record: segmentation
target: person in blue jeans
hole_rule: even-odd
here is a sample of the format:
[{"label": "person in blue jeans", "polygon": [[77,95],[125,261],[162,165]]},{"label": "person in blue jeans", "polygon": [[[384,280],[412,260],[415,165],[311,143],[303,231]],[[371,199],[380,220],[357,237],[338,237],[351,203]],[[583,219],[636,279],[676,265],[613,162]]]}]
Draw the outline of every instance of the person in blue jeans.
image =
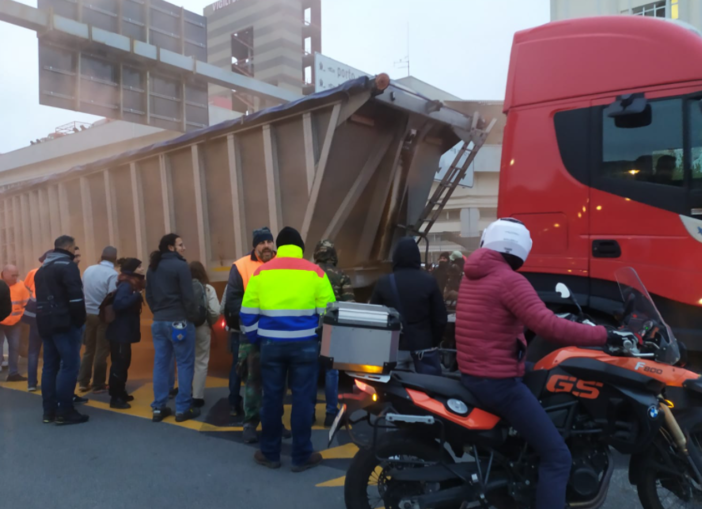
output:
[{"label": "person in blue jeans", "polygon": [[260,450],[255,452],[254,459],[258,464],[271,468],[280,468],[283,404],[288,380],[292,396],[291,430],[293,439],[292,472],[300,472],[319,465],[323,456],[313,451],[311,439],[312,418],[314,407],[313,399],[316,388],[316,375],[318,371],[318,339],[317,330],[320,316],[326,309],[328,303],[335,302],[334,293],[324,270],[303,258],[304,244],[299,233],[288,226],[279,233],[276,243],[278,248],[277,257],[258,268],[250,279],[244,295],[239,316],[243,332],[252,344],[260,343],[260,358],[263,395],[261,410],[262,431],[260,441]]},{"label": "person in blue jeans", "polygon": [[229,375],[229,394],[228,399],[230,407],[230,415],[233,417],[243,417],[244,413],[242,397],[240,392],[242,380],[237,371],[237,361],[239,353],[240,338],[238,332],[230,332],[229,345],[229,349],[233,356],[233,360]]},{"label": "person in blue jeans", "polygon": [[192,406],[192,385],[194,370],[195,338],[195,327],[193,323],[198,314],[198,306],[194,295],[190,270],[186,261],[183,257],[185,246],[182,239],[174,232],[161,238],[158,251],[152,252],[146,282],[146,300],[153,314],[152,334],[155,353],[153,374],[154,400],[152,404],[153,422],[160,422],[173,413],[167,405],[170,389],[169,382],[174,356],[178,367],[178,393],[175,399],[176,411],[176,421],[181,422],[198,417],[201,412]]},{"label": "person in blue jeans", "polygon": [[36,319],[39,335],[43,338],[44,356],[44,364],[42,376],[43,423],[72,424],[80,424],[88,421],[88,416],[78,413],[74,408],[73,396],[80,364],[80,352],[82,340],[81,329],[86,319],[86,312],[82,284],[78,268],[74,261],[75,240],[69,236],[60,236],[54,243],[55,249],[47,257],[35,276],[37,308]]}]

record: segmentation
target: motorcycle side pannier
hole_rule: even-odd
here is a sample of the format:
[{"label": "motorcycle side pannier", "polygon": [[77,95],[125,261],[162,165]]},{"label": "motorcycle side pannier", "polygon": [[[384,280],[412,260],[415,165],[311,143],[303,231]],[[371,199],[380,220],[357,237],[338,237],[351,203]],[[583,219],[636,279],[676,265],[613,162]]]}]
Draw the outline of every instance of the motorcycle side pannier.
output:
[{"label": "motorcycle side pannier", "polygon": [[367,373],[386,374],[394,368],[397,362],[397,357],[401,324],[399,313],[393,309],[385,306],[355,303],[338,302],[329,305],[323,319],[323,329],[321,351],[322,360],[328,366],[340,370]]}]

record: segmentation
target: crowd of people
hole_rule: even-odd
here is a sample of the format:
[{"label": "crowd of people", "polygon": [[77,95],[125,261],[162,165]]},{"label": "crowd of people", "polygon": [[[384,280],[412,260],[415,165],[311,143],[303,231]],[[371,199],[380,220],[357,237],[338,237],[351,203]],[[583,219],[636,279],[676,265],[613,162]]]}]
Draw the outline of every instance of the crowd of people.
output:
[{"label": "crowd of people", "polygon": [[[184,240],[176,233],[165,235],[145,266],[138,258],[118,258],[117,248],[105,246],[99,262],[79,274],[80,252],[71,236],[62,236],[54,241],[54,248],[38,258],[41,265],[21,280],[16,266],[8,265],[3,269],[0,290],[0,330],[9,347],[7,381],[27,382],[29,392],[38,390],[38,360],[42,347],[44,364],[41,379],[43,422],[61,425],[86,423],[90,418],[75,408],[89,390],[97,394],[109,391],[111,408],[128,409],[133,398],[126,389],[133,345],[141,340],[141,313],[145,301],[154,316],[151,328],[154,352],[152,420],[159,423],[173,414],[177,423],[198,417],[205,402],[205,388],[209,362],[212,327],[223,315],[230,333],[229,349],[233,355],[229,400],[232,416],[243,420],[243,440],[248,443],[261,442],[255,461],[270,467],[280,466],[281,438],[293,438],[293,471],[301,471],[321,463],[321,456],[312,451],[311,428],[316,418],[319,343],[318,334],[319,317],[330,302],[355,300],[350,278],[339,269],[334,243],[324,239],[316,245],[313,264],[303,259],[304,244],[298,231],[285,227],[275,240],[267,226],[253,231],[252,251],[232,265],[227,285],[220,301],[201,261],[186,262]],[[330,426],[338,412],[338,371],[329,369],[324,373],[326,400],[325,425]],[[22,322],[29,325],[27,377],[20,375],[18,363]],[[283,400],[288,388],[294,400],[290,431],[282,425]],[[175,413],[169,405],[169,399],[175,399]]]},{"label": "crowd of people", "polygon": [[[292,471],[299,472],[320,464],[323,456],[313,451],[311,439],[317,393],[320,317],[331,302],[355,300],[351,281],[338,267],[335,245],[327,239],[317,243],[313,263],[304,259],[305,245],[298,231],[286,226],[275,237],[267,227],[253,231],[252,251],[233,263],[221,302],[209,282],[205,267],[198,261],[187,264],[183,239],[175,233],[164,236],[150,258],[146,275],[141,259],[117,259],[117,249],[106,246],[99,263],[86,269],[81,281],[79,251],[70,235],[57,238],[53,249],[40,257],[41,266],[21,281],[16,266],[5,265],[0,283],[0,330],[9,343],[9,381],[27,381],[29,390],[37,390],[37,360],[43,343],[44,361],[41,383],[45,423],[78,424],[89,420],[73,406],[83,398],[73,393],[77,382],[81,391],[109,391],[113,408],[126,409],[133,398],[126,389],[132,344],[141,340],[140,319],[144,298],[153,314],[152,333],[155,354],[153,376],[153,422],[161,422],[173,413],[167,401],[175,396],[175,420],[180,422],[197,417],[203,404],[210,351],[211,327],[223,314],[230,332],[229,348],[233,357],[229,378],[231,415],[243,418],[243,438],[247,443],[261,442],[254,461],[269,468],[280,468],[281,440],[292,437]],[[525,372],[525,326],[545,339],[562,345],[621,346],[631,333],[569,322],[548,310],[526,278],[518,272],[533,246],[528,229],[516,219],[501,219],[484,230],[480,248],[465,259],[460,252],[442,253],[433,274],[422,269],[420,251],[414,238],[400,238],[393,252],[393,272],[380,278],[369,301],[394,308],[402,315],[399,369],[413,369],[422,374],[442,375],[442,367],[437,350],[447,325],[448,310],[455,310],[456,342],[461,380],[486,409],[506,418],[541,455],[538,507],[562,507],[570,464],[569,450],[535,397],[520,381]],[[330,425],[338,411],[338,371],[325,371],[326,425]],[[20,375],[17,360],[21,321],[30,323],[28,377]],[[288,388],[292,395],[291,430],[282,426],[283,404]],[[107,380],[107,355],[111,355],[111,369]],[[82,343],[86,347],[81,363],[80,352]]]}]

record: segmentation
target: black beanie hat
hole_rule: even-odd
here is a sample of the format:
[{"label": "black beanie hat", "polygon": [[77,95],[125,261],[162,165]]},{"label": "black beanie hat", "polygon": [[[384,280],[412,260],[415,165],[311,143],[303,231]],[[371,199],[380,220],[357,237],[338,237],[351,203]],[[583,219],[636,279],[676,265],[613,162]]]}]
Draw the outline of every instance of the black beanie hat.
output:
[{"label": "black beanie hat", "polygon": [[126,258],[121,262],[120,268],[122,273],[134,273],[142,263],[141,260],[134,258]]},{"label": "black beanie hat", "polygon": [[273,242],[273,235],[268,227],[262,227],[262,228],[254,230],[253,235],[253,246],[254,248],[259,244],[265,241],[269,241]]},{"label": "black beanie hat", "polygon": [[305,247],[302,237],[298,231],[291,227],[284,227],[280,232],[276,240],[276,244],[279,249],[281,246],[290,245],[294,245],[301,248],[304,253]]}]

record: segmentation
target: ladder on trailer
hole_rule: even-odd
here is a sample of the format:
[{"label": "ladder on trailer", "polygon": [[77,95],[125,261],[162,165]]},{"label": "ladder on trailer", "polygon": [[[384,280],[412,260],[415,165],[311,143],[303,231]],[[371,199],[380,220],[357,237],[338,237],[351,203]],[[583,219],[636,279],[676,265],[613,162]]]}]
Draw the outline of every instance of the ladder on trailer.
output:
[{"label": "ladder on trailer", "polygon": [[433,225],[438,219],[446,204],[472,164],[477,153],[484,143],[496,122],[494,118],[485,129],[478,129],[477,124],[480,117],[476,112],[473,117],[473,124],[468,136],[459,150],[451,165],[431,196],[415,224],[407,229],[414,235],[425,240]]}]

